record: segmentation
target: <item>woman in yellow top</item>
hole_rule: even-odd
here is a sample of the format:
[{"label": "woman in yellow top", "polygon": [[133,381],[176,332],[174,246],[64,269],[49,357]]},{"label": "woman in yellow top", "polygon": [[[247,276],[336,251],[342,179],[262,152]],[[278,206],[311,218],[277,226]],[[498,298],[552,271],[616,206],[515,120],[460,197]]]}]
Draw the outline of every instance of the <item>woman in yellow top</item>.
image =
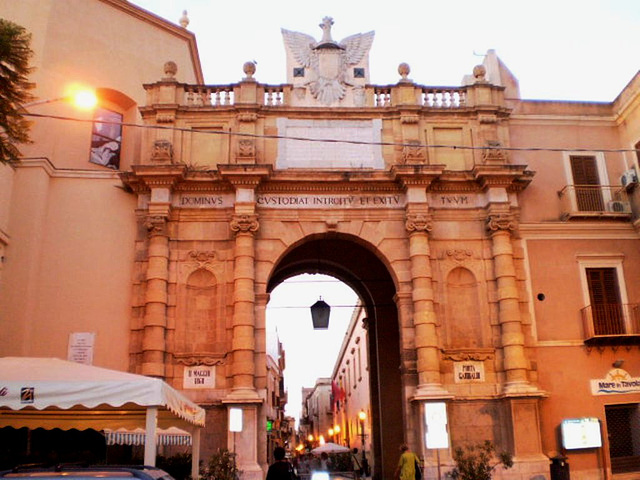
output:
[{"label": "woman in yellow top", "polygon": [[395,478],[398,480],[416,480],[416,462],[420,462],[418,458],[413,452],[411,452],[406,444],[402,444],[400,447],[401,454],[395,474]]}]

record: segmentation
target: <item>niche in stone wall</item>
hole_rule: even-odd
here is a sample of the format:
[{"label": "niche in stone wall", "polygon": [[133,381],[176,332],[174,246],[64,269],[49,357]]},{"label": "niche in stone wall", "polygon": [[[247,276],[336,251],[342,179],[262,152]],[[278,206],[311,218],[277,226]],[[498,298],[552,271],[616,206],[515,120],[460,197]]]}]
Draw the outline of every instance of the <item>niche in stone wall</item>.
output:
[{"label": "niche in stone wall", "polygon": [[479,299],[478,283],[473,273],[468,269],[461,267],[457,267],[449,272],[446,281],[446,303],[445,336],[446,348],[455,349],[470,349],[487,347],[482,322],[482,311]]},{"label": "niche in stone wall", "polygon": [[200,268],[189,275],[182,293],[180,316],[176,323],[176,346],[179,353],[192,353],[207,354],[224,352],[224,327],[221,317],[217,314],[218,296],[218,284],[213,273],[204,268]]}]

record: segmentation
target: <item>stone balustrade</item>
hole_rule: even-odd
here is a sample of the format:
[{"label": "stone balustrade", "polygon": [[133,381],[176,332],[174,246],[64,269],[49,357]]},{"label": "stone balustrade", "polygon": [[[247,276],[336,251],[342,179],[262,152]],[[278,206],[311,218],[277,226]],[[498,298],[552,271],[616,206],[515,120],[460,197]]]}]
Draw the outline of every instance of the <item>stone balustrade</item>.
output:
[{"label": "stone balustrade", "polygon": [[[293,87],[289,85],[275,85],[261,84],[253,81],[222,85],[192,85],[177,83],[172,83],[176,90],[175,95],[167,96],[160,93],[160,89],[166,89],[168,85],[164,83],[150,84],[146,86],[151,104],[176,103],[180,106],[217,108],[234,106],[239,103],[252,103],[267,107],[291,106],[291,98]],[[411,98],[415,97],[414,105],[432,109],[454,109],[472,107],[469,91],[477,87],[475,85],[463,87],[440,87],[424,86],[413,84],[400,84],[383,86],[368,85],[364,89],[364,102],[361,106],[367,108],[377,108],[394,107],[400,104],[407,105],[405,100],[397,100],[406,97],[398,95],[398,88],[412,89]],[[493,90],[502,88],[484,84],[480,86]]]},{"label": "stone balustrade", "polygon": [[466,106],[466,99],[467,89],[464,87],[421,87],[421,92],[422,106],[434,108],[461,108]]}]

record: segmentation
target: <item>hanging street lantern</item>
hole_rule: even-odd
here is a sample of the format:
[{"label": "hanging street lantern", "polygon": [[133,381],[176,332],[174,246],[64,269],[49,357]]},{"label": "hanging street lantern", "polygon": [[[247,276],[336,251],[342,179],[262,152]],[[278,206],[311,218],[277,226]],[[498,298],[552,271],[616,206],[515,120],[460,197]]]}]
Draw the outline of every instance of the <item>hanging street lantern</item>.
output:
[{"label": "hanging street lantern", "polygon": [[330,306],[320,298],[318,301],[310,307],[311,311],[312,321],[314,329],[328,329],[330,313]]}]

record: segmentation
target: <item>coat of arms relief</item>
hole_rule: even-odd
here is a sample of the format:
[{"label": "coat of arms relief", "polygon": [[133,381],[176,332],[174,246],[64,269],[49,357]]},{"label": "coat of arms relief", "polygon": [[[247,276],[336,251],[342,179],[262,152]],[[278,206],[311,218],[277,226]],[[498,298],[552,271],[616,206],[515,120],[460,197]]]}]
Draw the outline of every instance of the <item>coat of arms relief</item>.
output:
[{"label": "coat of arms relief", "polygon": [[[331,34],[331,28],[334,23],[332,17],[325,17],[320,25],[323,35],[321,41],[316,41],[314,37],[303,33],[282,29],[283,38],[289,53],[288,58],[289,76],[293,76],[294,87],[306,89],[315,101],[326,106],[338,103],[344,99],[349,89],[361,90],[368,80],[368,54],[375,36],[373,31],[352,35],[339,42],[333,40]],[[352,96],[355,104],[360,96],[355,91]]]}]

